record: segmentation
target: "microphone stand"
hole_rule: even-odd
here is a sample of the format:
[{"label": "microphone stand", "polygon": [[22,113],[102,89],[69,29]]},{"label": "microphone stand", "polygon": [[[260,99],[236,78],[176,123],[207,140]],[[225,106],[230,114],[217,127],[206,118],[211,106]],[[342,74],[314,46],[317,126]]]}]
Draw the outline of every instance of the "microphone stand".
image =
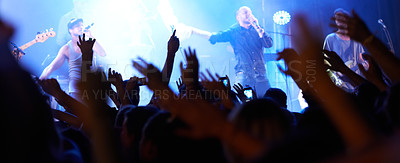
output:
[{"label": "microphone stand", "polygon": [[50,56],[50,55],[49,53],[43,61],[42,60],[41,66],[43,66],[47,60]]},{"label": "microphone stand", "polygon": [[[382,19],[378,20],[378,23],[382,25],[382,28],[384,32],[388,42],[390,49],[390,50],[393,54],[395,53],[392,41],[388,30],[387,31],[387,27],[384,25],[382,20],[380,20]],[[390,79],[389,79],[385,73],[383,73],[383,80],[389,85],[393,84],[392,83]]]},{"label": "microphone stand", "polygon": [[290,37],[294,35],[290,34],[284,33],[279,32],[267,31],[264,32],[271,33],[278,34],[286,36],[290,36]]},{"label": "microphone stand", "polygon": [[382,26],[384,27],[382,28],[384,32],[388,42],[390,49],[393,54],[395,53],[393,43],[389,33],[389,31],[388,31],[386,26]]}]

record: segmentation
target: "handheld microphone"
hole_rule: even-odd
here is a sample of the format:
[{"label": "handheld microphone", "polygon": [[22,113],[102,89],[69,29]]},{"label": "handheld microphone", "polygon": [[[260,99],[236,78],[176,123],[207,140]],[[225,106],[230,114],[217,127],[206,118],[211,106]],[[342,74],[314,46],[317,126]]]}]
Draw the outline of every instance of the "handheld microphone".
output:
[{"label": "handheld microphone", "polygon": [[378,23],[382,25],[383,28],[386,28],[385,24],[384,24],[382,19],[378,19]]},{"label": "handheld microphone", "polygon": [[89,24],[91,25],[86,26],[84,30],[86,31],[90,29],[94,24],[94,23]]},{"label": "handheld microphone", "polygon": [[385,24],[384,24],[382,19],[378,19],[378,23],[382,25],[383,29],[383,30],[388,41],[388,44],[392,53],[394,54],[395,52],[394,48],[393,43],[388,30],[387,29]]},{"label": "handheld microphone", "polygon": [[257,28],[255,29],[260,29],[261,28],[257,22],[255,21],[257,20],[253,20],[252,22],[251,20],[251,24],[255,27]]}]

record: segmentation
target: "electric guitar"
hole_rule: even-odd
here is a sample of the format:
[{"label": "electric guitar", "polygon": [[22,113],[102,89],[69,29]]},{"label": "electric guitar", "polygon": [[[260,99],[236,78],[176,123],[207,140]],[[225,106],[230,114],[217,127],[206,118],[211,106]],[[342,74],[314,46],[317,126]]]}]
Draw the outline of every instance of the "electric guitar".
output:
[{"label": "electric guitar", "polygon": [[[350,83],[346,82],[341,79],[341,75],[339,75],[340,73],[328,69],[328,74],[333,82],[338,86],[338,87],[347,89],[348,90],[352,90],[354,89],[352,85]],[[346,62],[345,61],[345,65],[353,71],[357,73],[358,74],[360,74],[360,70],[359,72],[357,64],[355,61],[356,60],[350,60]],[[368,67],[368,63],[364,62],[362,63],[361,63],[364,67]]]},{"label": "electric guitar", "polygon": [[29,47],[39,42],[42,43],[46,41],[49,37],[55,37],[56,33],[53,30],[53,28],[50,28],[48,31],[46,28],[46,31],[41,33],[38,33],[35,38],[31,41],[25,44],[20,47],[19,48],[23,51]]},{"label": "electric guitar", "polygon": [[36,38],[27,43],[19,47],[12,43],[13,44],[15,48],[12,53],[17,60],[18,62],[21,59],[22,55],[26,55],[25,54],[23,51],[29,47],[39,42],[41,43],[45,42],[48,38],[53,37],[55,37],[56,33],[53,30],[53,28],[48,29],[50,30],[46,29],[45,32],[39,33],[34,37]]}]

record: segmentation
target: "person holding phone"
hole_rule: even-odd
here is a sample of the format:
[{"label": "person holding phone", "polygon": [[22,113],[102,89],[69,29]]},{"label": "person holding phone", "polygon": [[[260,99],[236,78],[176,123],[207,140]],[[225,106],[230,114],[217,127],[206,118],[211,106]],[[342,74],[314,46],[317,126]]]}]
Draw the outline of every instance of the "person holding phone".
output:
[{"label": "person holding phone", "polygon": [[254,99],[254,95],[253,97],[254,93],[252,89],[251,88],[251,87],[248,87],[244,89],[244,94],[247,98],[246,102],[247,102]]}]

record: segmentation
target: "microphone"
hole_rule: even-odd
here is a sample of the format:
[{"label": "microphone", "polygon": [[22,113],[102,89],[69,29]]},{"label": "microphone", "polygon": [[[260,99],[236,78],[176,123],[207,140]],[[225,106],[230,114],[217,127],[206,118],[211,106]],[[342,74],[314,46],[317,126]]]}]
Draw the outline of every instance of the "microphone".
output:
[{"label": "microphone", "polygon": [[384,24],[382,19],[378,19],[378,23],[382,25],[383,28],[386,28],[385,24]]},{"label": "microphone", "polygon": [[257,22],[255,21],[257,20],[253,20],[252,22],[251,20],[251,24],[257,29],[260,29],[261,28]]},{"label": "microphone", "polygon": [[91,23],[91,24],[85,27],[84,30],[85,31],[89,30],[94,24],[95,23]]},{"label": "microphone", "polygon": [[389,46],[392,53],[394,54],[395,50],[394,49],[392,40],[390,36],[389,32],[386,27],[385,24],[384,24],[382,19],[378,19],[378,23],[382,25],[383,29],[383,30],[388,41]]}]

